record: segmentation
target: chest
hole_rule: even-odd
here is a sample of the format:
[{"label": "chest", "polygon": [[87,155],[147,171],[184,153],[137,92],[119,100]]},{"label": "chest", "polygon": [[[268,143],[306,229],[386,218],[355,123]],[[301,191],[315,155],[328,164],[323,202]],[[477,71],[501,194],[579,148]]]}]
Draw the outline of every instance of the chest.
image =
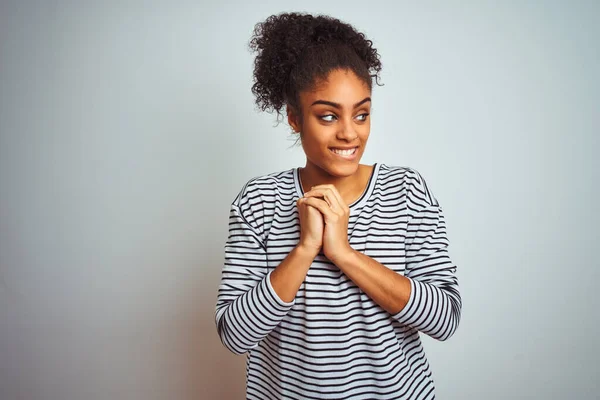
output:
[{"label": "chest", "polygon": [[[385,266],[403,275],[405,269],[406,257],[405,247],[407,219],[402,213],[398,213],[366,207],[360,210],[353,210],[348,220],[348,242],[352,248],[374,259]],[[297,211],[285,214],[276,211],[272,218],[266,244],[269,269],[273,269],[279,265],[298,243],[300,238],[300,223]],[[335,279],[344,279],[343,275],[337,266],[330,262],[321,252],[316,258],[307,275],[307,281],[322,278],[324,274]]]}]

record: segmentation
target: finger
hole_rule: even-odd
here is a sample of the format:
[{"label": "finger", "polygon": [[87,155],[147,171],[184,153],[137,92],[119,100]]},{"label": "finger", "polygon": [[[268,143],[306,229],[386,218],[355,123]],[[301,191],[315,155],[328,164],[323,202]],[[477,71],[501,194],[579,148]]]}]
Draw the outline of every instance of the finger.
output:
[{"label": "finger", "polygon": [[309,197],[304,200],[304,203],[308,206],[310,206],[318,210],[322,214],[326,217],[330,218],[337,215],[329,206],[325,201],[315,197]]},{"label": "finger", "polygon": [[333,208],[335,205],[334,199],[331,194],[329,194],[326,192],[322,190],[312,190],[312,191],[305,193],[304,197],[307,198],[317,198],[321,199],[325,201],[329,207]]},{"label": "finger", "polygon": [[319,188],[314,188],[305,194],[306,199],[307,198],[313,197],[317,198],[322,197],[328,204],[331,209],[336,210],[341,210],[343,209],[339,203],[339,200],[331,190],[325,187]]},{"label": "finger", "polygon": [[345,209],[346,205],[341,195],[335,185],[327,184],[329,185],[319,185],[319,186],[327,189],[330,191],[337,201],[337,202],[342,210]]},{"label": "finger", "polygon": [[304,194],[305,197],[310,197],[323,198],[332,209],[338,208],[338,201],[333,192],[325,187],[319,188],[314,188]]},{"label": "finger", "polygon": [[297,208],[298,212],[302,213],[306,211],[307,206],[306,202],[306,198],[299,198],[296,203],[297,203]]}]

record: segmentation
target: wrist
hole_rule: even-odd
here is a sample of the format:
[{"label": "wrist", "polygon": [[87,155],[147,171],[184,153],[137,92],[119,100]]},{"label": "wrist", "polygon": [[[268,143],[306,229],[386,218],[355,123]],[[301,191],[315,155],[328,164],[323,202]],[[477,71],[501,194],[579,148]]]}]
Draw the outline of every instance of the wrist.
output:
[{"label": "wrist", "polygon": [[298,244],[294,249],[294,251],[299,257],[308,259],[312,262],[314,259],[318,254],[320,250],[319,248]]},{"label": "wrist", "polygon": [[340,267],[345,264],[349,262],[356,254],[356,250],[355,250],[349,245],[342,250],[328,256],[326,255],[332,263],[333,262],[336,266]]}]

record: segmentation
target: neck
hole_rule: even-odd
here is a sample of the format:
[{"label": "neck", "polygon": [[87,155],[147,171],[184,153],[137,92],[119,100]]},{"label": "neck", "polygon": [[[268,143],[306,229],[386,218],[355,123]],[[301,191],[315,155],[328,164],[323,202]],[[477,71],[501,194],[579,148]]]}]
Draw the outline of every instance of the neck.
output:
[{"label": "neck", "polygon": [[346,203],[350,204],[358,198],[362,194],[365,189],[372,171],[373,166],[359,164],[357,170],[352,175],[340,177],[331,175],[322,169],[314,165],[307,162],[306,166],[300,170],[300,176],[304,192],[309,191],[314,186],[328,184],[334,185]]}]

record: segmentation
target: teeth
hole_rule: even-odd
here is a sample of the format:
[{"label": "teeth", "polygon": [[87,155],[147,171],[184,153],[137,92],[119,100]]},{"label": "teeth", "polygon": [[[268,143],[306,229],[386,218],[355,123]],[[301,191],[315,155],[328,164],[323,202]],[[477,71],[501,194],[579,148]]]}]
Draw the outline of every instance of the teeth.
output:
[{"label": "teeth", "polygon": [[333,152],[340,155],[345,156],[349,156],[355,153],[356,148],[354,148],[352,149],[345,150],[341,149],[332,149]]}]

